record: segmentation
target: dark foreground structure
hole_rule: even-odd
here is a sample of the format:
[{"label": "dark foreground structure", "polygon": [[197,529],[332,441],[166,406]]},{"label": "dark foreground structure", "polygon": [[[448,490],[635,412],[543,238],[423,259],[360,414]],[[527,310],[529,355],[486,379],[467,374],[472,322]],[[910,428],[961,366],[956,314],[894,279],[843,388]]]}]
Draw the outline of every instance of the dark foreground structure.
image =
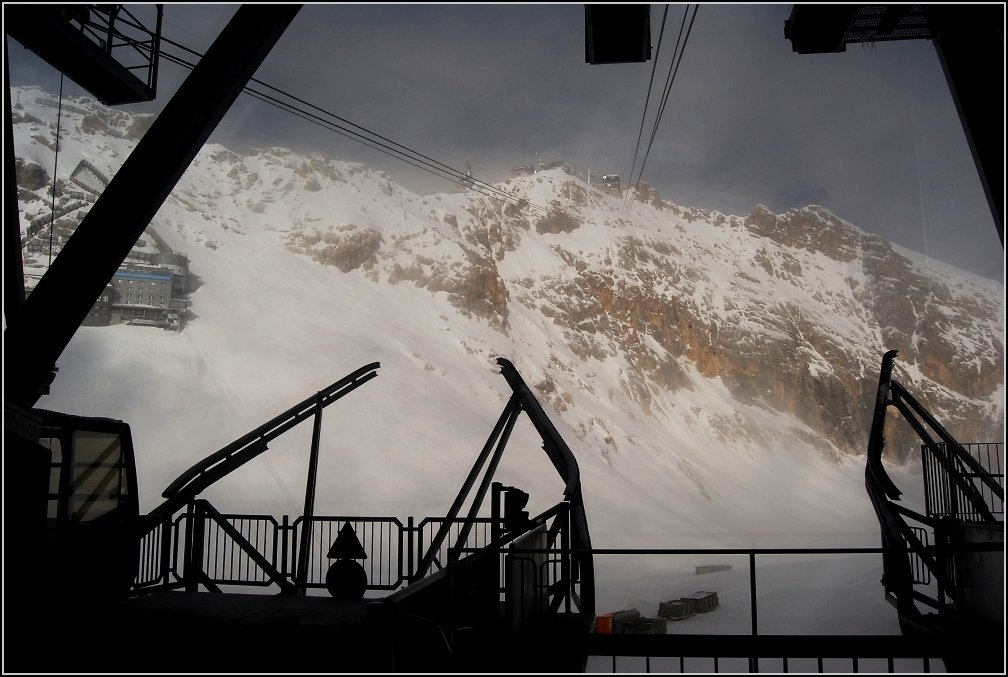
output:
[{"label": "dark foreground structure", "polygon": [[[992,444],[961,445],[905,387],[891,377],[897,353],[894,349],[883,356],[867,454],[865,485],[880,524],[883,551],[883,584],[887,600],[896,608],[903,634],[946,647],[943,657],[950,672],[996,672],[1003,669],[1004,605],[1004,547],[1002,445]],[[923,514],[900,503],[902,493],[885,472],[882,462],[888,407],[894,407],[922,441],[926,506]]]},{"label": "dark foreground structure", "polygon": [[[981,460],[957,442],[891,376],[894,352],[883,363],[877,412],[894,405],[917,427],[916,412],[942,434],[942,443],[926,442],[927,515],[899,505],[880,463],[882,419],[876,415],[865,481],[882,526],[882,548],[705,550],[640,550],[592,548],[576,460],[513,365],[503,358],[497,362],[512,393],[446,516],[403,521],[393,517],[314,515],[315,475],[323,409],[377,377],[379,364],[365,365],[264,423],[188,469],[165,489],[163,503],[145,516],[138,513],[135,465],[129,426],[119,421],[8,409],[10,443],[34,463],[31,469],[53,489],[35,504],[47,512],[46,522],[6,518],[7,531],[43,552],[43,565],[22,557],[7,557],[8,580],[39,582],[7,589],[5,613],[6,667],[18,672],[201,671],[442,672],[446,671],[583,672],[591,656],[640,660],[631,670],[650,669],[652,659],[709,660],[702,670],[752,671],[823,670],[824,661],[847,660],[850,669],[926,671],[942,663],[949,671],[982,672],[999,670],[1003,559],[1003,476],[989,469],[1000,466],[1000,444],[985,449]],[[602,632],[596,627],[594,561],[597,556],[691,555],[748,556],[751,633],[733,635],[664,634],[664,628],[639,634]],[[757,556],[874,554],[882,557],[885,594],[897,609],[904,636],[760,635],[757,597]],[[275,438],[310,419],[314,427],[303,515],[295,517],[220,513],[201,493],[266,450]],[[514,426],[523,413],[533,425],[564,489],[559,502],[535,517],[526,512],[527,493],[492,480]],[[57,626],[60,651],[40,652],[34,637],[51,636]],[[916,604],[927,603],[938,613],[922,614]],[[479,516],[489,494],[491,517]]]},{"label": "dark foreground structure", "polygon": [[[880,522],[882,547],[844,550],[635,551],[592,548],[576,459],[511,362],[497,360],[511,394],[447,515],[403,522],[387,516],[315,516],[315,479],[323,409],[377,377],[378,362],[361,367],[205,458],[169,484],[157,509],[140,516],[134,451],[128,422],[45,411],[34,406],[56,377],[56,361],[188,165],[300,8],[285,6],[242,6],[171,100],[64,247],[30,297],[24,298],[9,80],[7,84],[5,182],[5,352],[20,358],[5,365],[4,469],[5,669],[18,672],[507,671],[582,671],[594,655],[643,659],[631,669],[650,669],[652,658],[710,658],[705,669],[786,671],[799,660],[849,659],[852,671],[871,659],[891,671],[913,658],[912,671],[928,670],[934,658],[953,671],[1003,671],[1003,481],[1000,445],[960,445],[892,376],[894,351],[884,357],[868,453],[866,488]],[[595,558],[612,554],[685,554],[738,554],[749,557],[751,633],[735,635],[595,633]],[[882,558],[884,593],[896,608],[903,636],[787,636],[758,634],[756,559],[768,554],[875,553]],[[144,80],[114,63],[121,6],[6,7],[6,31],[104,101],[117,104],[154,98],[160,23],[128,44],[150,58]],[[221,514],[203,495],[209,486],[265,451],[272,440],[309,419],[314,426],[303,514],[293,517]],[[493,478],[514,426],[523,414],[532,423],[563,488],[550,508],[535,517],[524,511],[528,495]],[[881,462],[886,408],[894,405],[922,439],[929,499],[924,514],[904,507]],[[629,60],[601,54],[606,28],[585,14],[591,38],[589,61]],[[788,28],[794,37],[804,28],[796,14]],[[650,46],[641,45],[632,59],[646,59]],[[491,517],[479,516],[489,497]]]},{"label": "dark foreground structure", "polygon": [[[25,455],[51,458],[37,469],[56,490],[48,494],[43,571],[23,558],[8,558],[8,572],[43,583],[12,589],[4,610],[19,623],[7,626],[7,666],[16,671],[302,671],[583,670],[583,639],[595,617],[592,553],[576,460],[510,362],[500,358],[499,366],[513,393],[446,517],[405,525],[395,518],[314,516],[315,469],[323,409],[377,376],[378,363],[364,366],[294,406],[194,465],[166,488],[163,503],[145,516],[137,513],[135,464],[129,427],[120,421],[69,416],[40,410],[11,412],[24,428],[34,425],[35,452],[25,437],[15,441]],[[314,426],[304,514],[293,521],[258,515],[223,515],[199,494],[267,449],[268,442],[310,418]],[[523,510],[528,494],[492,481],[514,425],[524,412],[541,437],[543,448],[561,478],[564,494],[556,505],[532,518]],[[51,635],[54,624],[69,624],[57,652],[41,652],[31,637]],[[477,516],[489,492],[492,498],[491,518]],[[328,596],[305,594],[324,587]],[[364,595],[393,591],[380,599]],[[471,497],[467,515],[459,514]]]}]

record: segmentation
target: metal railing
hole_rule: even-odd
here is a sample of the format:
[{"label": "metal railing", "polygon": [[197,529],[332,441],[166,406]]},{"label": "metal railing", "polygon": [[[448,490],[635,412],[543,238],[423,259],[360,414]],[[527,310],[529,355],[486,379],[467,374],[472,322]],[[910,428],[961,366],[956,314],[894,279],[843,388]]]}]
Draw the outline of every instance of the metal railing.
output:
[{"label": "metal railing", "polygon": [[[217,513],[204,501],[197,500],[190,509],[171,520],[155,523],[140,540],[138,574],[133,586],[133,594],[143,594],[160,589],[179,588],[196,581],[206,587],[223,585],[263,587],[283,583],[294,584],[298,566],[298,546],[304,521],[302,515],[292,519],[286,515],[276,518],[270,515]],[[439,517],[426,517],[417,524],[411,516],[404,525],[397,517],[313,516],[307,577],[303,584],[307,588],[324,588],[326,572],[331,561],[326,554],[344,523],[351,525],[367,556],[361,563],[367,575],[367,591],[394,591],[409,581],[431,536],[446,519]],[[491,519],[480,517],[468,535],[465,546],[475,549],[490,544],[492,529]],[[445,543],[434,559],[437,570],[447,563],[449,546]],[[460,517],[450,528],[455,537],[462,529]]]},{"label": "metal railing", "polygon": [[[312,588],[324,588],[326,573],[331,561],[327,556],[328,549],[345,523],[350,523],[368,557],[360,562],[367,574],[367,590],[396,590],[408,576],[404,554],[404,527],[396,517],[385,517],[315,516],[312,520],[313,526],[307,579],[303,585]],[[299,517],[291,524],[293,543],[299,542],[303,519]],[[297,571],[297,549],[291,549],[289,571]]]},{"label": "metal railing", "polygon": [[[821,672],[825,671],[930,672],[932,659],[941,657],[948,648],[898,635],[797,635],[761,634],[759,600],[770,603],[760,592],[757,563],[778,556],[883,555],[883,548],[606,549],[579,550],[556,538],[549,547],[527,547],[535,538],[497,547],[489,542],[493,525],[489,518],[480,518],[479,528],[471,530],[466,548],[446,548],[442,558],[451,582],[451,569],[469,553],[496,551],[501,559],[502,608],[513,636],[521,640],[524,627],[535,627],[546,616],[575,619],[583,630],[585,619],[575,618],[579,582],[569,569],[575,558],[682,556],[737,557],[746,559],[748,595],[736,612],[748,617],[747,628],[734,634],[611,635],[581,632],[573,644],[565,644],[556,649],[581,655],[593,672],[611,665],[613,671],[726,671]],[[301,518],[217,513],[196,508],[154,527],[140,543],[140,571],[134,588],[137,595],[160,588],[202,585],[211,590],[221,585],[268,586],[277,582],[270,577],[270,567],[293,587]],[[343,525],[350,522],[369,558],[364,564],[370,591],[393,591],[408,582],[426,542],[443,518],[428,517],[416,524],[409,517],[405,525],[396,517],[315,516],[307,588],[324,587],[327,547]],[[246,549],[233,542],[237,533],[262,556],[269,566],[259,566]],[[445,637],[454,642],[451,622]]]},{"label": "metal railing", "polygon": [[[882,358],[866,457],[865,486],[879,522],[883,549],[883,575],[881,580],[886,599],[895,606],[902,627],[919,636],[945,637],[960,631],[975,635],[990,632],[999,639],[1001,632],[985,623],[975,624],[970,617],[987,613],[970,595],[960,578],[971,570],[979,573],[985,584],[994,583],[997,565],[993,554],[979,554],[964,561],[961,557],[974,540],[986,543],[980,550],[1003,550],[1003,524],[994,511],[1003,515],[1003,477],[1000,472],[1000,444],[963,445],[900,383],[891,377],[898,351],[889,349]],[[886,419],[889,408],[893,406],[922,442],[926,502],[925,515],[901,503],[903,493],[886,472],[881,458],[886,442]],[[973,665],[992,663],[996,657],[993,642],[978,641],[980,656]],[[918,587],[933,578],[935,589],[924,591]],[[980,451],[988,452],[982,460],[976,457]],[[929,533],[934,546],[927,543]]]},{"label": "metal railing", "polygon": [[[914,585],[930,585],[932,580],[931,574],[926,562],[922,557],[920,552],[912,549],[908,554],[910,561],[910,565],[912,581]],[[912,525],[908,525],[911,531],[918,539],[923,547],[923,552],[928,552],[932,550],[929,541],[929,530],[926,528]]]},{"label": "metal railing", "polygon": [[135,590],[142,590],[151,587],[165,585],[172,565],[172,536],[173,530],[171,524],[156,524],[140,541],[138,574],[133,586]]},{"label": "metal railing", "polygon": [[589,657],[586,667],[587,672],[736,673],[755,672],[786,673],[929,673],[943,662],[937,644],[901,636],[841,635],[767,635],[756,637],[741,635],[593,635],[580,647]]},{"label": "metal railing", "polygon": [[[931,672],[933,661],[948,653],[950,647],[900,635],[802,634],[759,634],[757,559],[776,556],[883,555],[882,547],[801,549],[797,548],[701,549],[617,549],[597,548],[586,551],[568,548],[539,548],[511,546],[498,550],[510,560],[507,566],[509,575],[528,576],[534,580],[510,584],[508,590],[532,588],[544,591],[557,577],[549,572],[557,572],[561,563],[577,554],[588,554],[594,558],[609,556],[731,556],[746,557],[748,564],[748,589],[749,632],[729,634],[636,634],[572,633],[565,642],[558,642],[553,651],[571,653],[570,665],[584,664],[589,672],[603,671],[611,666],[612,672],[722,672],[790,672]],[[521,648],[518,617],[529,615],[513,605],[528,603],[530,599],[509,599],[506,614],[511,620],[518,652]],[[533,595],[534,613],[540,615],[545,611],[542,595]],[[534,561],[537,566],[521,566]]]},{"label": "metal railing", "polygon": [[992,515],[1004,515],[1003,498],[998,496],[987,482],[982,481],[984,477],[991,478],[1003,489],[1004,479],[1002,464],[1003,443],[962,443],[958,446],[978,463],[983,472],[977,472],[963,461],[957,454],[951,453],[949,446],[944,441],[932,444],[922,444],[921,451],[924,481],[926,513],[929,517],[942,518],[948,517],[970,521],[980,521],[982,517],[962,487],[972,487],[977,492]]},{"label": "metal railing", "polygon": [[[421,559],[434,539],[437,532],[447,520],[441,517],[426,517],[415,526],[416,541],[415,560],[410,563],[410,573],[414,572]],[[478,517],[473,520],[473,526],[467,537],[466,544],[468,548],[478,549],[487,546],[492,540],[493,527],[491,518],[483,517]],[[447,563],[451,544],[455,543],[464,527],[465,518],[455,518],[449,528],[448,536],[440,545],[438,549],[434,554],[432,562],[433,570],[441,570]]]},{"label": "metal railing", "polygon": [[199,569],[216,585],[235,585],[268,586],[273,582],[269,573],[259,566],[224,528],[225,523],[239,533],[256,551],[261,553],[276,567],[280,542],[280,526],[272,516],[242,515],[226,515],[223,522],[198,516],[186,515],[187,528],[193,528],[192,520],[199,519],[205,523],[197,528],[202,531],[203,541],[199,550],[200,556]]}]

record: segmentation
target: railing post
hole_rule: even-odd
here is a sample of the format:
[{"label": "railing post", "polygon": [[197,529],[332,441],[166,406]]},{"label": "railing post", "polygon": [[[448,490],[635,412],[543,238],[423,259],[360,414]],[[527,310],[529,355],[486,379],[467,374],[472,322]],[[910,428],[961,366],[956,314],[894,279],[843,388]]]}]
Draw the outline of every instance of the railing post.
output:
[{"label": "railing post", "polygon": [[[490,543],[498,543],[503,531],[501,523],[501,497],[503,490],[503,485],[499,482],[493,482],[491,486],[491,513],[490,536]],[[496,558],[496,581],[499,585],[502,577],[503,557],[499,555]],[[498,592],[498,600],[500,595]]]},{"label": "railing post", "polygon": [[[412,579],[414,568],[413,559],[414,561],[414,545],[413,541],[414,519],[412,515],[407,518],[406,536],[407,540],[407,558],[406,579],[409,583]],[[402,566],[400,561],[400,578],[402,578]],[[402,535],[399,537],[402,539]]]},{"label": "railing post", "polygon": [[964,519],[960,514],[959,499],[960,493],[958,485],[954,480],[952,476],[952,471],[961,474],[961,462],[953,462],[952,452],[946,443],[940,443],[948,461],[948,468],[946,480],[950,484],[951,506],[952,517],[955,519]]},{"label": "railing post", "polygon": [[187,506],[186,511],[186,521],[185,540],[183,548],[183,574],[186,591],[191,591],[190,586],[192,567],[192,554],[193,540],[194,518],[194,505],[191,501]]},{"label": "railing post", "polygon": [[162,584],[167,587],[169,584],[171,553],[172,534],[173,522],[170,515],[165,520],[161,526],[160,563]]},{"label": "railing post", "polygon": [[564,582],[564,594],[565,614],[569,617],[571,610],[571,595],[573,591],[574,582],[571,575],[570,554],[570,506],[569,502],[564,502],[562,511],[558,513],[555,519],[563,520],[561,524],[561,576]]},{"label": "railing post", "polygon": [[751,634],[755,637],[758,633],[756,590],[755,559],[755,552],[750,552],[748,556],[749,560],[751,611]]},{"label": "railing post", "polygon": [[500,511],[500,498],[503,491],[503,485],[499,482],[493,482],[491,486],[491,493],[492,497],[491,504],[491,542],[498,542],[502,531],[500,523],[501,518]]},{"label": "railing post", "polygon": [[[418,557],[422,558],[425,554],[424,550],[423,525],[427,520],[422,520],[419,524],[416,531],[417,543],[417,551]],[[411,571],[410,582],[414,582],[417,580],[418,572],[418,566]]]},{"label": "railing post", "polygon": [[455,575],[455,568],[457,553],[453,547],[449,547],[447,553],[447,560],[446,564],[448,585],[449,589],[449,612],[448,616],[449,624],[449,631],[448,638],[450,651],[453,655],[455,651],[455,583],[454,579]]},{"label": "railing post", "polygon": [[[749,552],[749,559],[750,585],[751,609],[751,634],[754,636],[758,635],[757,606],[756,589],[755,552]],[[750,672],[758,672],[758,657],[750,657],[749,662]]]},{"label": "railing post", "polygon": [[312,533],[319,447],[321,428],[321,418],[323,406],[321,392],[316,399],[313,431],[305,496],[305,500],[296,576],[296,585],[300,594],[306,593],[311,555],[311,541]]},{"label": "railing post", "polygon": [[186,592],[196,592],[198,589],[202,567],[205,525],[201,507],[194,500],[189,506],[190,523],[187,532],[187,556],[185,578],[186,578]]},{"label": "railing post", "polygon": [[280,573],[286,578],[290,578],[290,570],[288,569],[289,545],[289,516],[285,513],[282,517],[281,528],[281,560]]}]

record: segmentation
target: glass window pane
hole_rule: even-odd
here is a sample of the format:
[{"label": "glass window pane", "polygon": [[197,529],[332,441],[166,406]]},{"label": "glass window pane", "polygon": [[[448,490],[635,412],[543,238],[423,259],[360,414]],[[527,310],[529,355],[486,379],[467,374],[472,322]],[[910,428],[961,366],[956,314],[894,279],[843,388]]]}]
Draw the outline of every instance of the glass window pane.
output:
[{"label": "glass window pane", "polygon": [[71,494],[72,495],[70,507],[73,518],[82,521],[88,521],[97,518],[118,506],[119,496],[127,490],[124,480],[122,452],[119,436],[115,434],[87,431],[77,431],[74,435]]}]

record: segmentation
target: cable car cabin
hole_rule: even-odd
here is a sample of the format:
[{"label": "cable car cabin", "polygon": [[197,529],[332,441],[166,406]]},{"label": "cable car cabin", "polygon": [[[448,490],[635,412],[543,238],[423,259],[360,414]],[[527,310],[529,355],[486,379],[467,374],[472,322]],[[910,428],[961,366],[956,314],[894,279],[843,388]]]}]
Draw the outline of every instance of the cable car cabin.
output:
[{"label": "cable car cabin", "polygon": [[[5,433],[7,450],[5,461],[5,527],[23,519],[25,547],[6,554],[7,572],[18,571],[23,579],[15,584],[42,608],[67,607],[89,600],[97,602],[125,597],[137,572],[139,558],[137,477],[130,428],[125,422],[106,418],[88,418],[35,409],[28,412],[21,410],[16,413],[25,424],[15,434]],[[42,522],[34,518],[45,510],[44,538],[35,537]],[[11,418],[10,404],[5,413]],[[13,583],[8,577],[8,592]]]}]

